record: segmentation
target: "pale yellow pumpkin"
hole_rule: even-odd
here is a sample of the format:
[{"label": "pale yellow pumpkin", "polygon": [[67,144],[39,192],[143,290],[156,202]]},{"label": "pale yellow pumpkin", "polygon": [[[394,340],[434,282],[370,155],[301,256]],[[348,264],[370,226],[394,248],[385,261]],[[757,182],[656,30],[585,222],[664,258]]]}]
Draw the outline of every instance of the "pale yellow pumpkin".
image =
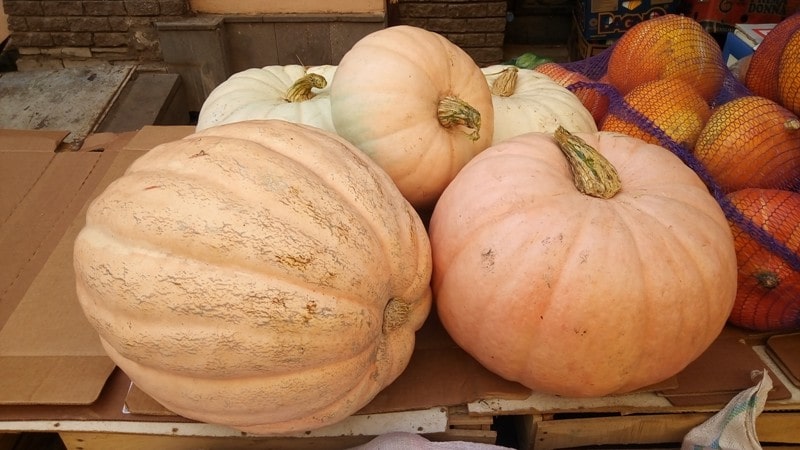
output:
[{"label": "pale yellow pumpkin", "polygon": [[493,65],[482,68],[492,93],[494,116],[494,127],[493,144],[512,137],[529,132],[554,132],[559,125],[576,132],[598,132],[597,126],[592,115],[576,95],[544,74],[528,69],[522,69],[506,65]]},{"label": "pale yellow pumpkin", "polygon": [[174,412],[196,420],[227,425],[256,434],[282,434],[310,430],[338,422],[359,410],[404,370],[414,349],[415,333],[429,313],[431,259],[429,243],[423,223],[386,174],[366,156],[339,137],[318,129],[284,121],[268,120],[221,125],[157,147],[144,155],[92,202],[73,251],[79,301],[109,355],[142,390]]},{"label": "pale yellow pumpkin", "polygon": [[491,93],[481,70],[466,52],[439,34],[416,27],[400,25],[373,32],[360,40],[342,57],[330,93],[332,119],[337,133],[354,144],[374,160],[390,175],[406,198],[418,209],[430,208],[461,167],[491,143],[494,123]]},{"label": "pale yellow pumpkin", "polygon": [[251,68],[234,74],[214,88],[202,104],[195,130],[200,131],[212,126],[254,119],[279,119],[313,126],[329,131],[334,131],[330,109],[329,89],[336,70],[335,65],[326,65],[305,67],[300,65],[272,65],[259,68]]}]

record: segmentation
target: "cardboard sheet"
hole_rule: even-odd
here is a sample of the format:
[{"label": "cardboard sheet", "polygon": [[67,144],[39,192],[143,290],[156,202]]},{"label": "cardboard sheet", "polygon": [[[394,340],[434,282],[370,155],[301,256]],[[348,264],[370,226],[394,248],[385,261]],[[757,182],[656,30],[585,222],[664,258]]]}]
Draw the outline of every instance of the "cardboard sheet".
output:
[{"label": "cardboard sheet", "polygon": [[[77,152],[54,152],[63,133],[32,131],[22,134],[17,130],[1,130],[0,142],[11,147],[0,147],[0,198],[0,315],[0,405],[78,405],[94,403],[115,366],[103,350],[96,333],[87,322],[77,300],[72,262],[72,248],[75,237],[83,226],[86,207],[110,182],[119,177],[144,150],[131,151],[112,145],[116,139],[107,140],[105,144],[115,149]],[[20,151],[16,145],[27,141],[31,150]]]},{"label": "cardboard sheet", "polygon": [[794,333],[775,335],[767,339],[766,349],[768,353],[781,369],[794,386],[800,387],[800,332]]},{"label": "cardboard sheet", "polygon": [[[15,166],[21,172],[39,173],[0,227],[0,252],[3,256],[0,273],[0,326],[0,404],[49,403],[78,403],[94,401],[113,366],[103,352],[96,337],[88,327],[74,295],[74,277],[72,273],[70,231],[74,229],[73,222],[84,206],[105,171],[106,158],[99,154],[55,153],[45,165],[42,159],[45,154],[32,152]],[[12,191],[17,188],[3,186],[3,192]],[[65,384],[74,386],[69,390],[62,389]],[[4,184],[14,180],[2,179]],[[97,378],[90,376],[97,371]]]},{"label": "cardboard sheet", "polygon": [[[664,396],[675,406],[723,406],[740,392],[751,387],[753,383],[752,372],[766,369],[766,366],[739,330],[732,328],[726,328],[718,339],[695,361],[677,375],[678,386],[673,389],[664,390],[659,393]],[[774,386],[768,396],[768,400],[782,400],[791,398],[791,392],[772,374]]]}]

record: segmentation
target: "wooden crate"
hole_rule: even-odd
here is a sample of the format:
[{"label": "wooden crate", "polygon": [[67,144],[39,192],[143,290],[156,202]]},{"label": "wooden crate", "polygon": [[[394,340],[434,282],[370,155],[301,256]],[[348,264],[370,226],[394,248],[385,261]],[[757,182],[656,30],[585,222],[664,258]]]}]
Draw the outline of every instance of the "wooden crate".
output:
[{"label": "wooden crate", "polygon": [[[105,431],[99,428],[95,431],[60,431],[59,435],[67,450],[103,450],[112,448],[118,450],[150,449],[169,450],[195,450],[199,448],[212,448],[216,450],[240,450],[262,448],[277,450],[319,449],[330,450],[346,449],[369,442],[375,435],[365,434],[320,435],[276,437],[261,437],[249,435],[245,433],[212,435],[218,427],[208,426],[206,434],[181,428],[182,425],[176,425],[171,435],[163,432],[141,433],[123,432],[115,431],[113,426],[108,426]],[[493,427],[493,416],[470,415],[466,405],[446,408],[447,424],[444,430],[426,433],[422,429],[420,434],[430,441],[461,441],[494,444],[498,436]]]},{"label": "wooden crate", "polygon": [[[468,415],[514,415],[519,448],[526,450],[546,450],[585,447],[592,448],[630,446],[637,448],[679,448],[687,433],[710,418],[725,406],[726,401],[717,405],[675,405],[657,390],[646,390],[623,395],[583,399],[572,399],[533,392],[529,398],[522,400],[497,400],[487,399],[468,404]],[[757,418],[756,426],[758,438],[765,445],[800,449],[800,387],[796,386],[767,351],[763,343],[743,344],[752,349],[759,363],[770,370],[774,382],[779,381],[788,393],[787,397],[768,401],[763,412]],[[724,345],[723,350],[733,350]]]},{"label": "wooden crate", "polygon": [[[519,416],[518,424],[520,449],[551,450],[587,446],[618,445],[673,445],[678,448],[684,437],[690,430],[710,418],[714,413],[665,413],[659,414],[604,415],[593,417],[583,417],[578,414],[554,415],[533,415]],[[761,414],[757,420],[757,433],[760,440],[766,442],[800,445],[800,412],[766,412]]]}]

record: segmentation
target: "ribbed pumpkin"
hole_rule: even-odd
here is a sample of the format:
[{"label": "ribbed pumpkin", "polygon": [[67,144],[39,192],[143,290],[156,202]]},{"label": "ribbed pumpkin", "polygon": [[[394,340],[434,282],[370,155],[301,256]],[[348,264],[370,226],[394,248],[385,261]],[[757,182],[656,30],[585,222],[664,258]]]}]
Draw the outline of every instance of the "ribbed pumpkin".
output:
[{"label": "ribbed pumpkin", "polygon": [[[731,225],[734,233],[739,269],[739,285],[738,292],[730,318],[732,324],[750,329],[764,331],[787,331],[800,329],[800,273],[789,264],[786,259],[759,242],[745,225],[732,221]],[[800,193],[783,190],[751,188],[729,193],[730,202],[757,227],[762,229],[796,255],[800,255]]]},{"label": "ribbed pumpkin", "polygon": [[390,175],[406,198],[418,209],[429,209],[455,175],[471,158],[491,144],[494,124],[492,98],[484,75],[471,57],[463,50],[438,33],[407,25],[399,25],[379,30],[360,39],[341,59],[331,89],[331,108],[335,131],[370,156]]},{"label": "ribbed pumpkin", "polygon": [[627,94],[635,87],[648,81],[667,78],[680,78],[693,86],[707,102],[711,102],[721,90],[727,68],[722,58],[722,52],[716,41],[697,21],[685,16],[674,14],[668,14],[640,22],[624,33],[616,42],[610,53],[607,72],[608,82],[614,86],[623,94]]},{"label": "ribbed pumpkin", "polygon": [[793,34],[800,30],[800,14],[793,14],[775,25],[773,29],[765,35],[762,41],[754,51],[743,80],[745,85],[753,94],[765,97],[774,101],[779,101],[778,92],[778,79],[781,56]]},{"label": "ribbed pumpkin", "polygon": [[491,89],[494,112],[494,130],[493,143],[528,132],[553,132],[559,126],[582,132],[590,132],[597,131],[597,127],[591,114],[574,94],[545,75],[531,70],[505,65],[493,65],[481,68]]},{"label": "ribbed pumpkin", "polygon": [[800,182],[800,120],[792,113],[772,100],[759,96],[750,95],[733,99],[714,109],[696,142],[694,153],[723,191],[730,192],[745,188],[790,188]]},{"label": "ribbed pumpkin", "polygon": [[414,347],[415,333],[429,313],[431,257],[429,242],[421,220],[383,171],[357,149],[332,133],[286,121],[268,120],[221,125],[151,149],[91,203],[73,251],[79,301],[110,357],[145,392],[171,410],[192,419],[227,425],[256,434],[281,434],[315,429],[341,420],[360,409],[404,370]]},{"label": "ribbed pumpkin", "polygon": [[634,88],[624,96],[625,104],[649,120],[652,124],[645,123],[639,118],[622,108],[612,108],[606,116],[600,128],[604,131],[613,131],[639,138],[653,144],[661,145],[659,133],[653,130],[652,126],[657,127],[666,137],[690,150],[694,147],[695,143],[711,114],[711,109],[708,104],[691,85],[679,78],[666,78],[646,82]]},{"label": "ribbed pumpkin", "polygon": [[616,132],[575,133],[598,152],[557,131],[556,136],[564,143],[570,165],[551,134],[531,133],[500,142],[478,155],[458,174],[435,206],[429,228],[434,260],[433,290],[439,317],[454,340],[488,369],[538,391],[567,396],[598,396],[631,391],[672,377],[702,353],[719,334],[727,320],[736,293],[737,269],[732,235],[724,213],[697,175],[668,150]]},{"label": "ribbed pumpkin", "polygon": [[590,78],[578,72],[566,68],[560,64],[553,62],[549,62],[538,65],[533,69],[536,71],[545,74],[560,85],[569,89],[579,98],[582,103],[592,115],[597,125],[601,124],[607,112],[609,104],[609,98],[598,90],[586,87],[572,87],[578,82],[588,83],[593,82]]},{"label": "ribbed pumpkin", "polygon": [[273,65],[260,68],[251,68],[234,74],[213,89],[202,105],[198,117],[196,129],[200,131],[212,126],[254,119],[279,119],[313,126],[329,131],[335,131],[331,117],[329,93],[329,87],[336,70],[336,66],[330,65],[305,67],[300,65]]}]

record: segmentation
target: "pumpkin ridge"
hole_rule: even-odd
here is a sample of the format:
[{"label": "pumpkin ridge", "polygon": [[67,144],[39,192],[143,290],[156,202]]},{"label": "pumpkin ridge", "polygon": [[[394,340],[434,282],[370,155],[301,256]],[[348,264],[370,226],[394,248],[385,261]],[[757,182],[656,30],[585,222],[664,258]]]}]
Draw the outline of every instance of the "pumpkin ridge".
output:
[{"label": "pumpkin ridge", "polygon": [[[142,347],[154,350],[150,359],[133,358],[128,354],[115,350],[119,355],[144,367],[163,369],[172,374],[190,377],[202,377],[210,380],[257,379],[265,376],[289,378],[302,372],[333,367],[347,363],[355,365],[365,364],[375,359],[378,349],[386,339],[385,335],[378,327],[373,339],[365,339],[363,346],[346,354],[341,353],[339,348],[332,348],[326,360],[316,357],[310,361],[306,355],[299,352],[293,357],[283,356],[300,349],[290,348],[282,348],[280,352],[275,352],[267,346],[233,347],[226,345],[218,345],[213,351],[201,353],[207,357],[203,364],[191,367],[181,361],[176,361],[170,365],[176,355],[185,355],[187,349],[204,342],[218,342],[223,336],[214,335],[214,324],[203,325],[187,324],[176,325],[171,329],[180,333],[165,333],[160,337],[148,341],[146,331],[150,328],[157,331],[161,325],[170,322],[153,320],[147,324],[139,324],[142,333],[123,339],[109,339],[103,334],[104,340],[110,344],[114,341],[114,349],[136,347],[140,352]],[[277,368],[272,362],[253,362],[246,365],[222,365],[216,360],[220,355],[229,356],[233,353],[243,356],[252,352],[269,355],[285,364]],[[237,334],[244,334],[247,330],[239,330],[226,336],[231,341],[235,341]],[[181,335],[196,337],[206,335],[206,339],[191,341],[183,339]],[[269,335],[260,340],[264,345],[273,339]],[[214,371],[214,376],[209,376],[210,370]],[[297,364],[306,361],[304,365]],[[293,329],[292,332],[302,331]],[[163,348],[168,344],[169,349]],[[320,352],[324,350],[321,346]]]},{"label": "pumpkin ridge", "polygon": [[[364,219],[370,215],[363,204],[353,201],[352,195],[345,195],[349,185],[345,182],[337,183],[332,183],[330,178],[303,170],[305,176],[314,178],[316,183],[327,188],[327,195],[336,197],[339,201],[332,203],[338,205],[350,205],[350,212],[353,218],[348,224],[366,224],[369,228],[371,235],[376,237],[375,241],[380,243],[386,256],[392,255],[389,247],[391,231],[387,228],[385,233],[379,233],[380,229],[377,224],[370,221],[357,219]],[[273,165],[277,167],[291,165],[304,169],[303,165],[290,157],[281,153],[275,153],[277,157]],[[387,202],[394,203],[398,201],[406,202],[395,195],[390,195],[381,188],[380,180],[373,173],[371,185],[383,192],[383,197]],[[212,173],[208,173],[203,179],[208,182],[216,180],[217,188],[229,191],[229,179],[218,179],[211,177]],[[370,161],[365,157],[353,158],[351,162],[360,167],[371,166]],[[183,168],[173,171],[187,177],[193,176],[191,172]],[[237,196],[242,197],[241,193],[247,196],[256,194],[248,190],[236,190]],[[258,204],[259,199],[254,197],[247,201],[242,202],[242,204]],[[132,172],[142,175],[148,172],[137,167]],[[394,230],[400,229],[396,222],[390,229]],[[341,217],[343,210],[334,217]],[[192,147],[191,143],[187,142],[185,145]],[[308,230],[302,234],[309,236]],[[292,213],[287,209],[286,215]],[[229,196],[235,194],[231,192]],[[326,216],[319,219],[327,218]]]},{"label": "pumpkin ridge", "polygon": [[[326,187],[327,195],[334,195],[338,201],[331,203],[340,206],[349,204],[354,220],[348,222],[352,224],[365,223],[370,226],[371,235],[378,237],[377,241],[381,243],[387,256],[391,253],[387,248],[387,242],[390,242],[390,230],[380,234],[378,226],[371,221],[356,219],[364,219],[371,216],[361,203],[355,202],[354,196],[346,194],[351,185],[346,182],[349,178],[337,183],[333,183],[331,177],[325,177],[306,168],[302,162],[295,159],[291,155],[272,148],[261,147],[270,151],[280,158],[280,162],[276,159],[271,166],[283,168],[290,165],[301,170],[307,178],[313,177],[318,185]],[[370,173],[370,185],[382,193],[381,197],[390,204],[406,200],[400,199],[384,190],[377,174],[372,170],[364,170],[363,173]],[[225,179],[221,180],[215,180],[219,189],[225,189],[231,194],[235,194],[241,198],[256,194],[246,189],[233,192],[228,189],[230,180]],[[353,158],[349,161],[360,168],[372,167],[371,161],[365,158]],[[259,204],[259,198],[249,198],[249,202],[242,202],[242,204]],[[209,176],[215,172],[203,174],[203,179],[209,181],[213,179]],[[208,131],[206,136],[221,137]],[[395,223],[391,230],[396,230],[401,228]],[[184,167],[182,165],[180,174],[188,173],[182,171]],[[277,196],[276,192],[269,192]],[[143,171],[136,170],[137,174]],[[381,207],[376,205],[376,210]]]},{"label": "pumpkin ridge", "polygon": [[[293,292],[315,294],[317,286],[323,286],[332,291],[328,296],[349,299],[353,305],[362,305],[361,299],[353,295],[349,285],[340,286],[336,284],[309,281],[297,277],[287,281],[285,272],[277,270],[266,270],[272,267],[265,264],[244,265],[236,262],[236,259],[221,260],[213,263],[207,261],[202,262],[187,252],[183,253],[175,251],[168,253],[158,251],[158,245],[145,240],[135,241],[131,239],[121,240],[111,232],[105,231],[99,227],[94,226],[91,230],[83,233],[94,233],[90,240],[97,241],[105,239],[114,244],[115,248],[125,247],[129,255],[138,255],[138,257],[154,258],[162,260],[159,266],[164,266],[164,260],[171,260],[185,264],[195,263],[200,267],[208,267],[208,271],[218,273],[229,271],[234,274],[241,274],[246,277],[251,276],[267,276],[271,277],[280,276],[280,280],[272,282],[281,282],[293,289],[282,289],[281,292]],[[117,252],[107,245],[103,245],[104,251],[109,254],[120,254],[120,257],[125,257],[125,252]],[[393,287],[386,283],[387,290]],[[387,303],[390,295],[387,295]]]},{"label": "pumpkin ridge", "polygon": [[[349,387],[338,392],[336,398],[331,398],[332,404],[323,406],[315,410],[298,412],[293,420],[278,422],[270,422],[267,428],[255,419],[260,413],[253,411],[235,411],[232,407],[226,408],[223,415],[219,416],[212,410],[203,411],[204,420],[219,423],[226,423],[237,422],[236,427],[243,431],[247,428],[251,428],[254,433],[264,432],[269,433],[269,429],[278,426],[284,430],[284,423],[299,423],[307,425],[307,417],[334,415],[349,415],[341,412],[348,409],[341,406],[351,404],[354,398],[362,396],[362,391],[372,385],[378,384],[369,374],[365,374]],[[198,379],[190,375],[185,375],[174,373],[167,373],[171,383],[177,386],[189,385],[197,383],[210,385],[207,392],[214,392],[214,385],[226,379],[202,378]],[[147,366],[125,359],[137,367],[127,366],[124,370],[138,371],[139,368],[149,371],[154,370]],[[173,410],[183,410],[178,403],[161,400],[166,408]],[[202,403],[192,403],[192,408],[196,413]],[[167,388],[162,386],[157,388],[146,384],[141,387],[160,389]],[[251,391],[247,393],[243,392],[237,395],[243,396],[256,394]],[[269,398],[264,398],[265,404],[272,404]],[[342,387],[340,380],[332,387]],[[227,393],[234,396],[232,400],[236,399],[237,393]],[[304,431],[305,428],[285,431]],[[253,377],[251,381],[258,381],[257,377]],[[113,348],[109,348],[112,353],[116,353]],[[161,378],[161,374],[153,374]],[[169,398],[169,396],[162,396],[162,398]],[[283,405],[283,409],[290,405]],[[287,375],[287,379],[293,378]],[[276,408],[264,408],[272,410]],[[265,421],[269,421],[264,417]]]}]

